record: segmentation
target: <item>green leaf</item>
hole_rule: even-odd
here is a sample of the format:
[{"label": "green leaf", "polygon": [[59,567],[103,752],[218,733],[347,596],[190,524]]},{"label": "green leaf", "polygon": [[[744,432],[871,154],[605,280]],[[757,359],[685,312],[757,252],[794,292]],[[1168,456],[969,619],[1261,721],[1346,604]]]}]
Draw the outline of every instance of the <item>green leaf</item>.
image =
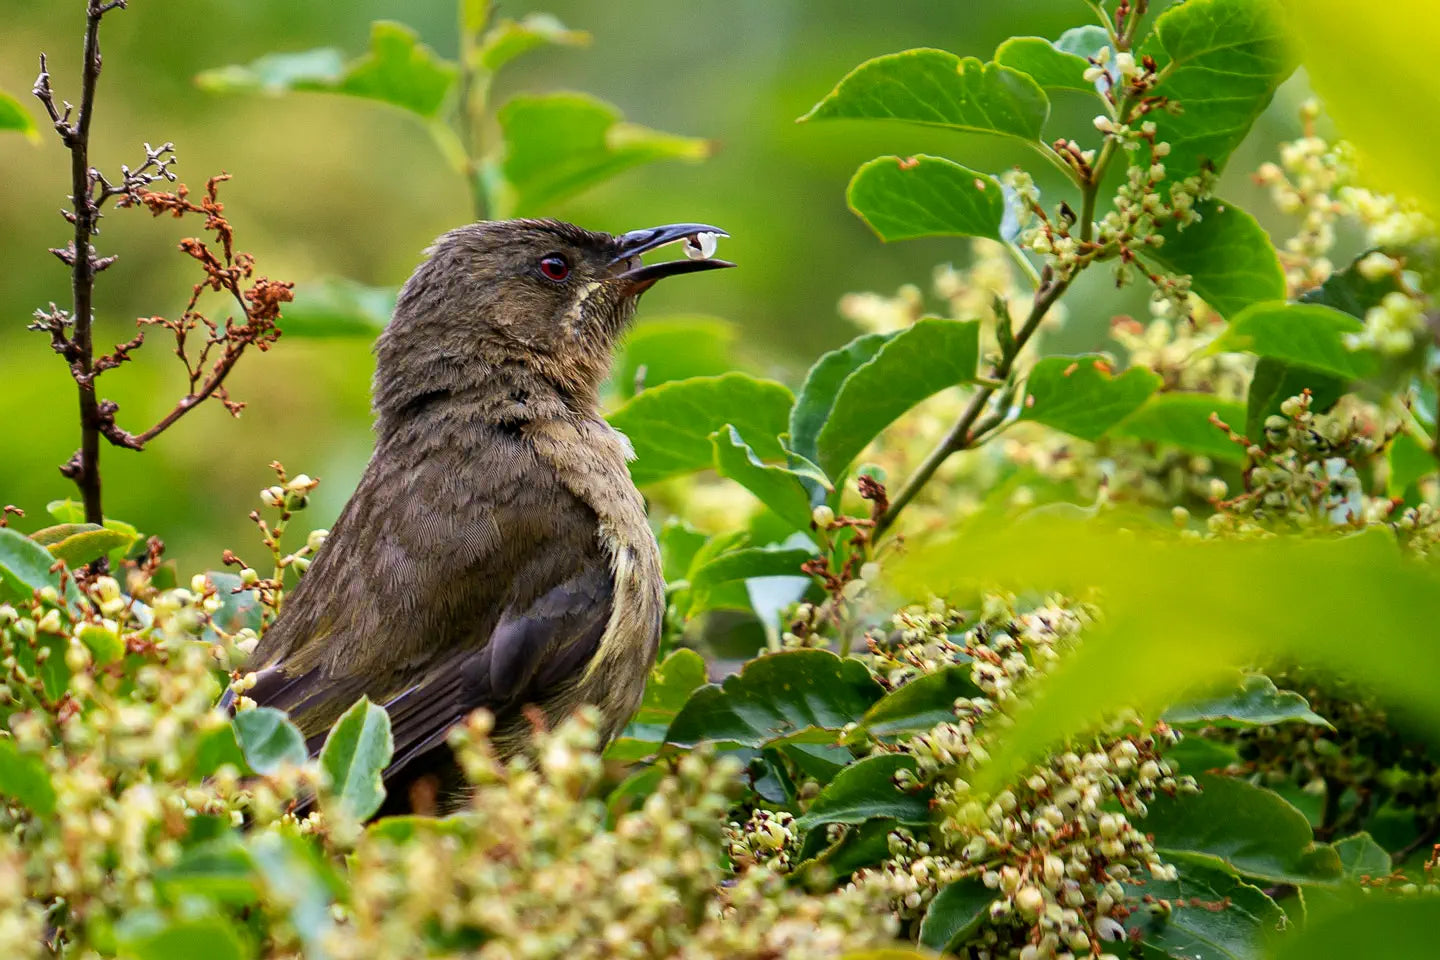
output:
[{"label": "green leaf", "polygon": [[1436,930],[1440,928],[1440,902],[1427,896],[1397,898],[1373,893],[1355,898],[1349,910],[1337,910],[1306,924],[1305,929],[1277,941],[1271,957],[1276,960],[1414,960],[1434,956]]},{"label": "green leaf", "polygon": [[[605,802],[607,827],[612,829],[620,817],[642,806],[645,799],[655,792],[667,773],[667,768],[659,763],[638,768],[607,794]],[[614,757],[607,749],[606,759],[621,759]]]},{"label": "green leaf", "polygon": [[847,742],[860,739],[860,731],[879,737],[929,730],[937,724],[955,720],[955,703],[957,699],[978,696],[980,692],[971,678],[971,668],[967,665],[953,665],[916,678],[888,693],[869,708],[859,722],[860,729],[846,738]]},{"label": "green leaf", "polygon": [[49,569],[57,561],[46,549],[12,528],[0,528],[0,599],[29,600],[35,590],[48,586],[58,586],[58,579]]},{"label": "green leaf", "polygon": [[1163,77],[1152,93],[1180,106],[1178,115],[1160,109],[1147,115],[1157,126],[1156,141],[1170,143],[1171,151],[1165,162],[1170,178],[1179,180],[1196,174],[1209,163],[1218,173],[1297,63],[1279,5],[1271,0],[1195,0],[1168,8],[1155,22],[1153,34],[1140,51],[1155,58]]},{"label": "green leaf", "polygon": [[54,556],[64,561],[68,568],[78,569],[114,550],[128,550],[137,538],[135,534],[91,524],[73,524],[67,523],[44,528],[31,534],[31,539],[44,546]]},{"label": "green leaf", "polygon": [[817,468],[796,458],[802,465],[797,468],[765,463],[743,439],[733,426],[727,426],[712,436],[716,471],[722,476],[735,480],[795,529],[800,530],[808,529],[811,522],[811,500],[805,481],[827,490],[832,489],[829,479]]},{"label": "green leaf", "polygon": [[1206,455],[1214,459],[1230,462],[1244,462],[1244,448],[1230,440],[1228,435],[1210,422],[1211,414],[1217,415],[1221,421],[1234,427],[1244,421],[1245,406],[1207,394],[1185,393],[1158,393],[1152,395],[1143,405],[1112,428],[1109,434],[1178,447],[1188,452]]},{"label": "green leaf", "polygon": [[85,623],[79,627],[78,638],[90,653],[96,666],[103,667],[120,660],[126,652],[125,643],[117,631],[95,623]]},{"label": "green leaf", "polygon": [[899,826],[896,820],[888,818],[874,818],[849,827],[838,841],[826,847],[827,831],[811,831],[806,837],[801,849],[804,855],[814,843],[813,855],[795,867],[792,875],[802,879],[808,886],[812,880],[816,883],[811,889],[828,888],[850,876],[855,870],[881,863],[890,858],[889,834]]},{"label": "green leaf", "polygon": [[1333,847],[1339,859],[1345,879],[1355,883],[1389,876],[1394,869],[1391,854],[1373,839],[1369,833],[1362,832],[1335,842]]},{"label": "green leaf", "polygon": [[1262,356],[1257,363],[1248,389],[1245,432],[1248,437],[1259,438],[1263,435],[1263,422],[1271,415],[1279,414],[1284,401],[1309,389],[1312,394],[1312,412],[1327,412],[1345,392],[1347,379],[1300,364],[1290,363],[1274,357]]},{"label": "green leaf", "polygon": [[331,955],[326,942],[335,927],[332,910],[337,895],[343,889],[331,866],[312,843],[302,837],[275,830],[251,836],[248,842],[249,851],[266,888],[268,902],[285,908],[290,922],[305,947],[304,956],[309,960],[326,960]]},{"label": "green leaf", "polygon": [[47,769],[41,758],[30,754],[21,753],[13,738],[7,736],[0,739],[0,793],[12,798],[38,816],[49,816],[55,809],[56,794]]},{"label": "green leaf", "polygon": [[960,130],[1013,136],[1028,142],[1038,142],[1049,111],[1049,100],[1034,79],[1012,68],[935,49],[914,49],[865,61],[839,82],[835,89],[801,119],[893,119]]},{"label": "green leaf", "polygon": [[736,325],[727,320],[701,316],[680,316],[642,322],[628,334],[617,356],[610,380],[619,399],[626,400],[639,392],[668,382],[696,377],[720,375],[735,369],[732,353],[737,334]]},{"label": "green leaf", "polygon": [[588,46],[591,36],[585,31],[568,29],[554,16],[543,13],[531,13],[519,20],[508,18],[498,21],[485,35],[476,52],[479,67],[494,72],[514,58],[544,45],[559,45],[575,47]]},{"label": "green leaf", "polygon": [[496,188],[492,201],[498,215],[517,216],[548,210],[564,199],[627,170],[646,163],[670,159],[696,161],[707,157],[712,150],[709,141],[665,133],[624,121],[621,111],[608,103],[581,93],[558,93],[539,96],[516,96],[497,113],[505,145],[500,167],[505,186]]},{"label": "green leaf", "polygon": [[372,823],[366,828],[366,835],[369,839],[402,845],[410,843],[415,837],[440,836],[464,836],[470,831],[469,825],[462,815],[439,818],[421,815],[403,815],[383,818]]},{"label": "green leaf", "polygon": [[281,710],[268,707],[258,707],[238,712],[233,719],[236,735],[247,762],[256,773],[263,775],[271,773],[286,765],[303,765],[308,758],[304,737]]},{"label": "green leaf", "polygon": [[382,331],[391,318],[398,294],[398,287],[370,287],[346,278],[330,277],[296,287],[294,301],[286,305],[279,326],[288,337],[357,337],[372,338]]},{"label": "green leaf", "polygon": [[726,581],[743,580],[755,577],[784,576],[805,576],[799,566],[816,556],[814,548],[790,548],[775,546],[771,547],[746,547],[724,553],[710,560],[691,572],[690,579],[693,587],[710,587]]},{"label": "green leaf", "polygon": [[257,902],[258,894],[254,865],[249,852],[234,833],[229,833],[185,849],[177,862],[156,872],[155,885],[168,899],[177,900],[187,896],[203,896],[226,904],[247,905]]},{"label": "green leaf", "polygon": [[1333,308],[1363,321],[1369,310],[1379,305],[1387,293],[1403,292],[1404,288],[1395,273],[1386,273],[1373,280],[1366,277],[1357,265],[1370,251],[1354,259],[1345,269],[1332,273],[1321,286],[1311,289],[1300,297],[1301,302],[1322,304]]},{"label": "green leaf", "polygon": [[222,765],[230,764],[243,774],[251,771],[241,750],[234,725],[228,721],[217,727],[200,732],[194,741],[193,773],[202,778],[213,775]]},{"label": "green leaf", "polygon": [[1418,480],[1435,472],[1440,466],[1433,452],[1408,432],[1401,432],[1395,436],[1387,451],[1389,474],[1387,478],[1387,493],[1393,497],[1403,496],[1407,488]]},{"label": "green leaf", "polygon": [[611,425],[629,437],[637,456],[630,466],[632,479],[639,486],[713,466],[714,450],[709,437],[727,425],[735,426],[762,460],[784,460],[784,451],[777,438],[785,429],[793,399],[789,390],[781,384],[737,373],[714,377],[700,377],[668,383],[642,392],[607,417]]},{"label": "green leaf", "polygon": [[712,740],[758,748],[773,739],[810,728],[836,730],[860,718],[884,692],[861,661],[841,658],[822,650],[797,650],[763,656],[747,663],[739,673],[727,677],[721,685],[710,684],[696,690],[669,728],[666,740],[685,747]]},{"label": "green leaf", "polygon": [[326,48],[291,54],[271,54],[244,66],[230,66],[201,73],[196,79],[200,88],[216,92],[253,92],[280,93],[288,90],[335,92],[389,104],[426,118],[436,118],[449,97],[458,75],[457,66],[418,41],[418,34],[406,25],[390,21],[372,22],[369,53],[345,64],[337,50]]},{"label": "green leaf", "polygon": [[1173,726],[1247,728],[1295,722],[1325,727],[1331,726],[1325,719],[1312,711],[1304,697],[1291,691],[1280,691],[1266,675],[1250,674],[1245,676],[1238,687],[1218,695],[1173,706],[1161,718]]},{"label": "green leaf", "polygon": [[1169,901],[1171,908],[1160,915],[1142,906],[1131,914],[1125,923],[1132,936],[1138,936],[1147,947],[1161,955],[1192,960],[1257,960],[1265,955],[1265,949],[1272,936],[1285,928],[1285,914],[1261,889],[1244,882],[1223,870],[1184,864],[1176,881],[1159,880],[1147,874],[1142,889],[1146,897]]},{"label": "green leaf", "polygon": [[818,450],[817,463],[830,477],[839,477],[873,438],[898,417],[923,400],[945,388],[973,381],[977,370],[979,322],[926,318],[886,340],[871,358],[860,364],[844,379],[816,442]]},{"label": "green leaf", "polygon": [[794,451],[812,462],[818,459],[818,436],[829,418],[844,381],[859,367],[875,357],[882,347],[899,332],[866,334],[856,338],[841,348],[823,354],[809,370],[789,417],[790,444]]},{"label": "green leaf", "polygon": [[1031,371],[1026,381],[1026,395],[1018,419],[1035,421],[1084,439],[1093,441],[1140,408],[1161,384],[1161,378],[1150,370],[1133,366],[1117,377],[1108,371],[1108,362],[1099,356],[1057,357],[1041,359]]},{"label": "green leaf", "polygon": [[671,517],[666,521],[657,538],[660,547],[664,577],[668,583],[681,580],[686,578],[696,555],[710,539],[708,535],[677,518]]},{"label": "green leaf", "polygon": [[1197,778],[1202,790],[1198,795],[1156,796],[1150,805],[1143,829],[1153,835],[1154,848],[1167,859],[1227,866],[1241,874],[1271,883],[1305,884],[1333,880],[1340,876],[1341,866],[1333,847],[1315,843],[1310,823],[1304,815],[1272,791],[1232,778],[1201,773]]},{"label": "green leaf", "polygon": [[391,760],[394,747],[389,716],[385,709],[362,696],[334,725],[327,737],[319,757],[320,766],[330,778],[329,793],[345,816],[362,821],[367,819],[379,809],[386,796],[382,773]]},{"label": "green leaf", "polygon": [[1373,369],[1373,357],[1367,353],[1350,350],[1345,343],[1345,335],[1358,332],[1364,327],[1361,322],[1333,308],[1316,304],[1270,302],[1254,304],[1233,317],[1227,328],[1210,346],[1209,352],[1246,352],[1311,367],[1349,379],[1362,378]]},{"label": "green leaf", "polygon": [[1202,219],[1182,229],[1172,222],[1159,231],[1165,242],[1159,248],[1147,248],[1142,257],[1160,270],[1170,274],[1191,276],[1191,290],[1223,317],[1232,319],[1245,308],[1257,302],[1284,299],[1286,292],[1284,272],[1268,235],[1255,218],[1240,208],[1223,200],[1212,198],[1200,202],[1194,207]]},{"label": "green leaf", "polygon": [[806,813],[795,821],[796,827],[807,831],[817,826],[832,823],[858,824],[872,818],[883,817],[909,824],[927,823],[929,816],[929,793],[908,793],[897,788],[892,780],[900,769],[915,772],[916,760],[908,754],[883,754],[865,758],[845,766],[812,802]]},{"label": "green leaf", "polygon": [[209,960],[243,960],[255,956],[255,951],[230,921],[218,915],[182,918],[167,918],[153,911],[137,910],[124,916],[114,929],[119,954],[129,960],[193,960],[199,956]]},{"label": "green leaf", "polygon": [[1084,74],[1091,65],[1087,59],[1110,45],[1108,35],[1103,27],[1091,24],[1067,30],[1056,42],[1036,37],[1013,37],[1002,43],[995,51],[995,62],[1028,74],[1043,88],[1067,89],[1096,94],[1096,83],[1084,79]]},{"label": "green leaf", "polygon": [[903,159],[896,156],[877,157],[859,168],[847,187],[848,206],[865,221],[883,242],[930,236],[976,236],[999,240],[1006,205],[1000,185],[992,176],[971,170],[944,158],[921,155]]},{"label": "green leaf", "polygon": [[978,879],[968,878],[953,882],[940,890],[927,908],[918,935],[920,944],[934,950],[943,952],[957,946],[977,930],[987,917],[989,908],[998,895],[998,891],[989,889]]},{"label": "green leaf", "polygon": [[639,710],[620,735],[607,749],[605,755],[607,759],[631,762],[648,757],[665,741],[668,728],[695,691],[707,682],[707,670],[704,658],[693,650],[681,648],[673,651],[652,669]]},{"label": "green leaf", "polygon": [[40,139],[39,133],[29,112],[14,98],[0,91],[0,131],[14,131],[22,134],[33,143],[38,143]]}]

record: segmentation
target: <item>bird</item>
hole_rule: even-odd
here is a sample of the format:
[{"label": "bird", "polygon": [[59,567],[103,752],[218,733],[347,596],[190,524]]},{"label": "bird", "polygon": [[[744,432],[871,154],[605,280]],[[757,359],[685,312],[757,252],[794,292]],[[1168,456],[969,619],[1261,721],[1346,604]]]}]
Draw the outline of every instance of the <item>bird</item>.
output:
[{"label": "bird", "polygon": [[[316,754],[335,719],[362,696],[386,708],[395,748],[383,777],[391,796],[382,812],[433,812],[436,789],[445,796],[464,787],[446,744],[448,730],[480,707],[494,714],[493,743],[503,757],[523,749],[538,721],[552,725],[584,703],[599,708],[602,742],[612,739],[636,710],[656,655],[665,607],[660,554],[641,496],[628,474],[632,445],[600,413],[599,392],[643,292],[664,277],[735,266],[710,256],[723,229],[682,222],[614,235],[556,220],[520,219],[472,222],[439,237],[400,291],[392,317],[376,342],[372,388],[375,448],[359,482],[309,567],[252,653],[245,697],[287,712]],[[678,241],[689,257],[645,264],[640,255]]]}]

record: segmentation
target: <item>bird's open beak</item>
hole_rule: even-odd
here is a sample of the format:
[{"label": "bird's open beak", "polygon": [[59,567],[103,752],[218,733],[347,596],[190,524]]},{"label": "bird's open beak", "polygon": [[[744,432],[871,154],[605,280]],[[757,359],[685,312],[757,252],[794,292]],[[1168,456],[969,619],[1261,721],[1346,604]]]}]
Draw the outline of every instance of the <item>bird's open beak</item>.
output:
[{"label": "bird's open beak", "polygon": [[[623,268],[631,258],[672,243],[686,242],[688,248],[704,250],[703,234],[728,237],[728,233],[715,226],[695,223],[680,223],[629,232],[618,237],[619,251],[610,264],[615,268]],[[734,263],[704,256],[697,258],[684,258],[635,267],[618,274],[613,278],[624,283],[623,296],[639,295],[663,277],[706,270],[734,267]]]}]

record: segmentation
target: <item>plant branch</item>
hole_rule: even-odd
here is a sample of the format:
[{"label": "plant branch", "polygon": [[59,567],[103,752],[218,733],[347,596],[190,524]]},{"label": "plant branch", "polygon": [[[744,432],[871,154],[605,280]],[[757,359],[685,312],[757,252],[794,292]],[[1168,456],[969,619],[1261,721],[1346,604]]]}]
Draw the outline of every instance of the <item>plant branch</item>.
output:
[{"label": "plant branch", "polygon": [[[460,151],[459,161],[470,193],[475,220],[484,220],[488,214],[487,198],[481,179],[480,161],[481,151],[480,135],[489,94],[489,77],[480,68],[477,42],[491,16],[491,4],[485,4],[478,18],[474,17],[471,5],[464,0],[459,0],[460,55],[459,59],[460,73],[456,122]],[[442,149],[446,149],[446,144],[441,142]]]}]

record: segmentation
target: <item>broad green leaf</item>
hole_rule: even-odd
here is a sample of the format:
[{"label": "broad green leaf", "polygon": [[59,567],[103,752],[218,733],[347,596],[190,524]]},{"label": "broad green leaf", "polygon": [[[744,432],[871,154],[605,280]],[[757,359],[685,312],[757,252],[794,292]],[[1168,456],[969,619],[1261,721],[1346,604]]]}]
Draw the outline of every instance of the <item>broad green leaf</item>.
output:
[{"label": "broad green leaf", "polygon": [[589,45],[591,37],[586,31],[568,29],[554,16],[543,13],[532,13],[518,20],[506,18],[499,21],[487,31],[476,51],[479,67],[494,72],[511,60],[543,45],[558,45],[578,47]]},{"label": "broad green leaf", "polygon": [[1252,303],[1284,299],[1286,292],[1284,272],[1268,234],[1248,212],[1223,200],[1213,198],[1199,202],[1195,208],[1202,219],[1181,229],[1171,222],[1162,229],[1163,245],[1146,249],[1142,257],[1159,269],[1170,274],[1191,276],[1191,290],[1223,317],[1231,319]]},{"label": "broad green leaf", "polygon": [[607,758],[631,763],[650,755],[665,741],[667,729],[694,692],[708,681],[705,660],[693,650],[681,648],[673,651],[652,669],[639,710],[616,740],[604,752]]},{"label": "broad green leaf", "polygon": [[994,61],[1028,74],[1043,88],[1069,89],[1089,93],[1096,93],[1096,83],[1084,79],[1084,74],[1091,65],[1087,59],[1109,45],[1108,35],[1103,27],[1091,24],[1067,30],[1056,42],[1036,37],[1013,37],[1002,43],[995,51]]},{"label": "broad green leaf", "polygon": [[120,955],[129,960],[193,960],[202,956],[206,960],[243,960],[255,956],[254,947],[228,919],[218,915],[178,918],[168,918],[150,910],[135,910],[125,915],[115,928],[115,936]]},{"label": "broad green leaf", "polygon": [[1006,135],[1037,143],[1049,111],[1049,100],[1039,85],[1029,76],[1011,68],[934,49],[914,49],[865,61],[839,82],[835,89],[800,119],[892,119],[969,131]]},{"label": "broad green leaf", "polygon": [[1026,381],[1026,394],[1018,419],[1035,421],[1092,442],[1140,408],[1161,384],[1161,378],[1150,370],[1133,366],[1118,376],[1108,371],[1108,362],[1099,356],[1057,357],[1044,358],[1033,367]]},{"label": "broad green leaf", "polygon": [[387,796],[381,775],[393,756],[393,741],[389,717],[385,709],[363,696],[335,722],[319,755],[320,766],[330,778],[328,797],[334,800],[345,816],[362,821],[374,814]]},{"label": "broad green leaf", "polygon": [[332,910],[336,897],[344,891],[332,866],[324,859],[315,845],[303,837],[273,829],[248,838],[249,851],[266,888],[268,902],[285,909],[288,919],[304,945],[306,960],[326,960],[331,955],[326,942],[335,926]]},{"label": "broad green leaf", "polygon": [[199,777],[207,777],[213,774],[223,765],[230,764],[242,773],[251,772],[239,743],[234,725],[227,721],[211,729],[202,729],[194,739],[193,773]]},{"label": "broad green leaf", "polygon": [[286,305],[279,325],[288,337],[356,337],[373,338],[385,328],[394,310],[399,288],[389,287],[370,287],[342,277],[331,277],[297,286],[294,301]]},{"label": "broad green leaf", "polygon": [[1109,431],[1111,435],[1175,446],[1192,453],[1202,454],[1221,461],[1240,462],[1244,460],[1244,448],[1230,440],[1227,434],[1209,421],[1212,414],[1235,429],[1244,421],[1246,411],[1243,405],[1207,394],[1173,393],[1155,393],[1141,406]]},{"label": "broad green leaf", "polygon": [[811,499],[805,481],[830,490],[830,481],[818,468],[808,464],[796,468],[764,463],[732,426],[727,426],[712,436],[716,471],[722,476],[735,480],[795,529],[800,530],[808,529],[811,522]]},{"label": "broad green leaf", "polygon": [[172,901],[188,896],[201,896],[228,904],[247,905],[256,902],[258,894],[254,865],[249,853],[236,834],[229,833],[185,849],[177,862],[158,871],[155,876],[156,887]]},{"label": "broad green leaf", "polygon": [[660,132],[625,121],[617,108],[601,100],[579,93],[558,93],[539,96],[517,96],[500,109],[498,116],[505,146],[499,169],[505,183],[490,198],[498,216],[527,215],[545,211],[572,195],[634,167],[659,160],[676,159],[695,161],[707,157],[712,149],[709,141]]},{"label": "broad green leaf", "polygon": [[1204,699],[1191,701],[1174,706],[1165,711],[1162,719],[1173,726],[1247,728],[1291,722],[1330,727],[1325,719],[1312,711],[1304,697],[1292,691],[1280,691],[1266,675],[1248,673],[1237,687]]},{"label": "broad green leaf", "polygon": [[102,667],[118,661],[126,652],[125,642],[117,631],[95,623],[86,623],[79,628],[78,638],[90,653],[96,666]]},{"label": "broad green leaf", "polygon": [[286,765],[303,765],[308,758],[304,737],[281,710],[264,706],[238,712],[233,719],[236,736],[249,766],[257,773],[263,775],[271,773]]},{"label": "broad green leaf", "polygon": [[610,379],[616,395],[623,401],[633,397],[636,393],[668,382],[696,377],[721,375],[736,368],[732,353],[737,336],[736,324],[723,319],[700,316],[682,316],[651,320],[644,320],[627,335],[617,356]]},{"label": "broad green leaf", "polygon": [[1126,928],[1149,948],[1146,953],[1189,960],[1258,960],[1271,938],[1285,928],[1285,914],[1260,888],[1244,882],[1223,870],[1184,863],[1176,880],[1159,880],[1147,874],[1140,888],[1146,899],[1167,900],[1171,908],[1161,913],[1142,906],[1127,917]]},{"label": "broad green leaf", "polygon": [[[612,829],[621,816],[641,806],[647,797],[654,793],[668,772],[665,765],[658,763],[639,767],[607,794],[605,802],[607,827]],[[627,759],[613,755],[611,750],[606,750],[606,759]]]},{"label": "broad green leaf", "polygon": [[679,581],[686,578],[696,555],[710,539],[708,535],[673,516],[666,521],[657,538],[661,552],[663,572],[667,582]]},{"label": "broad green leaf", "polygon": [[727,677],[721,685],[710,684],[697,690],[670,726],[667,741],[689,747],[705,741],[726,742],[758,748],[770,740],[810,728],[836,730],[860,718],[884,692],[861,661],[841,658],[822,650],[797,650],[760,657],[747,663],[739,673]]},{"label": "broad green leaf", "polygon": [[916,678],[888,693],[868,709],[859,722],[859,729],[846,740],[857,739],[861,731],[877,737],[930,730],[938,723],[954,721],[955,717],[955,703],[957,699],[978,696],[980,692],[971,678],[971,668],[967,665],[954,665]]},{"label": "broad green leaf", "polygon": [[807,882],[816,880],[816,888],[830,886],[845,879],[858,869],[880,863],[890,858],[889,834],[899,826],[896,820],[888,818],[873,818],[847,828],[839,840],[827,846],[828,831],[812,831],[806,836],[800,852],[807,858],[794,868],[793,875]]},{"label": "broad green leaf", "polygon": [[1403,288],[1397,276],[1391,272],[1374,279],[1367,278],[1359,268],[1359,264],[1370,251],[1366,251],[1342,270],[1332,273],[1323,284],[1308,291],[1300,297],[1301,302],[1322,304],[1362,320],[1370,309],[1379,305],[1386,295],[1393,292],[1403,292]]},{"label": "broad green leaf", "polygon": [[799,566],[815,556],[814,548],[792,548],[778,547],[747,547],[723,553],[691,572],[690,579],[693,587],[710,587],[725,581],[748,579],[754,577],[787,576],[805,576]]},{"label": "broad green leaf", "polygon": [[1191,775],[1201,772],[1221,772],[1240,763],[1239,752],[1233,744],[1214,740],[1193,733],[1185,736],[1181,741],[1166,752],[1166,759],[1183,774]]},{"label": "broad green leaf", "polygon": [[1400,432],[1392,441],[1387,451],[1389,474],[1387,478],[1387,492],[1391,497],[1402,496],[1410,485],[1440,468],[1434,452],[1407,432]]},{"label": "broad green leaf", "polygon": [[1349,349],[1345,342],[1345,334],[1360,332],[1363,326],[1358,320],[1330,307],[1316,304],[1269,302],[1254,304],[1233,317],[1225,331],[1210,345],[1209,352],[1246,352],[1315,368],[1342,377],[1354,379],[1363,377],[1373,369],[1373,358],[1370,354]]},{"label": "broad green leaf", "polygon": [[979,322],[925,318],[885,341],[870,359],[858,365],[842,383],[826,420],[818,435],[816,463],[831,477],[839,477],[862,450],[888,425],[919,402],[948,387],[973,381],[977,371]]},{"label": "broad green leaf", "polygon": [[0,599],[29,600],[35,590],[48,586],[58,586],[58,579],[49,569],[57,560],[42,546],[9,527],[0,529]]},{"label": "broad green leaf", "polygon": [[927,908],[919,930],[919,943],[934,950],[943,951],[956,947],[979,928],[988,915],[989,908],[999,892],[988,888],[977,878],[968,878],[951,883],[938,892]]},{"label": "broad green leaf", "polygon": [[0,91],[0,131],[13,131],[21,133],[32,142],[38,143],[40,139],[38,130],[29,112],[14,98]]},{"label": "broad green leaf", "polygon": [[1145,832],[1152,835],[1155,848],[1168,860],[1198,861],[1214,865],[1218,861],[1244,875],[1273,883],[1313,883],[1338,879],[1342,867],[1332,847],[1315,843],[1309,819],[1274,792],[1231,777],[1200,774],[1197,778],[1202,790],[1198,795],[1156,796],[1143,823]]},{"label": "broad green leaf", "polygon": [[1416,960],[1434,956],[1436,930],[1440,928],[1440,901],[1431,896],[1397,897],[1371,893],[1353,898],[1350,909],[1333,911],[1306,924],[1305,928],[1277,941],[1271,957],[1275,960]]},{"label": "broad green leaf", "polygon": [[64,561],[68,568],[77,569],[105,555],[113,550],[128,550],[137,537],[133,534],[92,524],[59,524],[34,532],[30,538],[43,546],[54,556]]},{"label": "broad green leaf", "polygon": [[845,380],[859,367],[873,358],[897,333],[875,333],[859,336],[843,347],[823,354],[809,370],[789,417],[790,444],[793,450],[812,462],[818,459],[818,437],[830,415]]},{"label": "broad green leaf", "polygon": [[415,837],[436,836],[463,836],[472,829],[463,814],[442,818],[419,815],[406,815],[386,817],[373,822],[365,830],[367,839],[388,842],[400,845],[410,843]]},{"label": "broad green leaf", "polygon": [[[1265,419],[1280,412],[1284,401],[1309,389],[1312,395],[1312,412],[1327,412],[1345,392],[1348,379],[1301,364],[1292,363],[1273,357],[1263,356],[1258,359],[1248,390],[1244,433],[1248,438],[1257,439],[1263,436],[1263,426]],[[1232,428],[1239,425],[1231,421]]]},{"label": "broad green leaf", "polygon": [[407,26],[389,20],[372,23],[369,53],[344,64],[338,51],[327,48],[292,54],[271,54],[245,66],[230,66],[201,73],[196,82],[204,89],[219,92],[261,91],[275,94],[289,90],[334,92],[387,103],[426,118],[435,118],[447,101],[458,74],[455,64],[441,57],[420,42],[417,33]]},{"label": "broad green leaf", "polygon": [[686,619],[711,610],[749,610],[750,603],[743,580],[719,580],[708,586],[694,587],[694,577],[699,570],[716,558],[728,552],[742,548],[749,541],[745,531],[737,530],[710,537],[695,551],[682,579],[687,589],[672,596],[672,604]]},{"label": "broad green leaf", "polygon": [[1164,160],[1170,177],[1179,180],[1196,174],[1208,164],[1219,172],[1296,64],[1296,56],[1278,4],[1272,0],[1195,0],[1168,8],[1155,22],[1153,34],[1141,51],[1156,58],[1163,78],[1152,93],[1179,105],[1180,113],[1158,110],[1146,115],[1157,127],[1156,141],[1171,144],[1171,154]]},{"label": "broad green leaf", "polygon": [[47,511],[58,523],[85,523],[85,511],[84,506],[81,502],[67,498],[59,500],[51,501],[47,504]]},{"label": "broad green leaf", "polygon": [[785,430],[793,397],[784,385],[738,373],[676,381],[643,391],[607,417],[610,423],[629,438],[637,457],[629,466],[634,483],[641,485],[712,467],[715,453],[709,437],[728,424],[738,430],[758,456],[767,461],[785,459],[778,437]]},{"label": "broad green leaf", "polygon": [[1000,240],[1006,203],[999,183],[990,176],[969,169],[944,158],[923,155],[906,158],[887,156],[869,161],[858,169],[847,188],[847,204],[884,242],[930,236],[975,236]]},{"label": "broad green leaf", "polygon": [[1389,876],[1394,869],[1391,854],[1373,839],[1369,833],[1362,832],[1334,842],[1333,847],[1340,861],[1345,879],[1355,883]]},{"label": "broad green leaf", "polygon": [[845,766],[812,802],[806,813],[795,821],[797,828],[807,831],[817,826],[832,823],[858,824],[875,817],[891,818],[902,823],[926,823],[929,816],[929,793],[913,793],[900,790],[893,781],[897,772],[902,769],[912,772],[916,769],[916,760],[908,754],[882,754],[865,758]]},{"label": "broad green leaf", "polygon": [[0,737],[0,794],[12,798],[38,816],[47,816],[54,812],[56,796],[48,771],[40,758],[20,751],[12,737]]}]

